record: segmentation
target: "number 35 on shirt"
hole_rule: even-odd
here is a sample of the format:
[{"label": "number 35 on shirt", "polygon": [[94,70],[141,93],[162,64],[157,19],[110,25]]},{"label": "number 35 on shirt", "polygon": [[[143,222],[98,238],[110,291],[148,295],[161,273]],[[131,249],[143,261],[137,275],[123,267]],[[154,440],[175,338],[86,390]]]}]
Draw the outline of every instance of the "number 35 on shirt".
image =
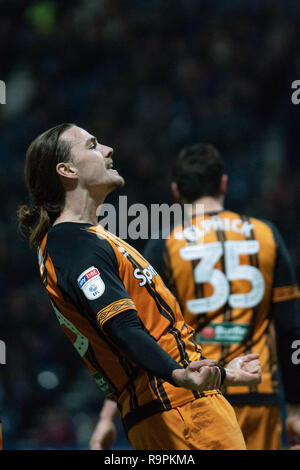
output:
[{"label": "number 35 on shirt", "polygon": [[[196,283],[210,283],[214,289],[213,295],[206,298],[200,298],[187,301],[187,307],[191,314],[199,314],[218,309],[227,303],[233,308],[252,308],[259,304],[264,295],[265,289],[265,282],[260,270],[253,266],[245,265],[240,265],[240,255],[253,255],[259,252],[259,242],[256,240],[248,241],[225,241],[224,245],[220,242],[186,246],[180,249],[180,254],[183,259],[189,261],[200,260],[194,269],[194,278]],[[251,283],[251,288],[250,292],[243,294],[231,294],[230,291],[229,281],[246,280]],[[215,269],[215,265],[224,254],[225,265],[224,272]]]}]

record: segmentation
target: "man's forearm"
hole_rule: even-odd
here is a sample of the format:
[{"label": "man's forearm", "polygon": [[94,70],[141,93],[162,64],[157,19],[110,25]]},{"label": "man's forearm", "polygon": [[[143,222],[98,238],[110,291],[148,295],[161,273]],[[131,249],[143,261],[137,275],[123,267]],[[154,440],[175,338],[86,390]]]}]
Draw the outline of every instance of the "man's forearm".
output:
[{"label": "man's forearm", "polygon": [[100,420],[107,420],[114,421],[118,411],[117,407],[117,403],[115,401],[108,399],[106,399],[100,412],[99,417]]}]

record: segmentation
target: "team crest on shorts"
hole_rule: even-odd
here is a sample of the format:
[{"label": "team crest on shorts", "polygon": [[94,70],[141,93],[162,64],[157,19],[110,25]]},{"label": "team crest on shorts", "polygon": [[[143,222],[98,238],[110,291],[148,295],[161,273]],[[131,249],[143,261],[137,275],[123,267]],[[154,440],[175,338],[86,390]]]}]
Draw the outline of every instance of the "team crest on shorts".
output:
[{"label": "team crest on shorts", "polygon": [[77,279],[78,284],[81,289],[88,300],[93,300],[99,298],[104,292],[105,288],[105,284],[101,278],[99,270],[96,267],[92,266],[86,270],[82,273],[80,275]]}]

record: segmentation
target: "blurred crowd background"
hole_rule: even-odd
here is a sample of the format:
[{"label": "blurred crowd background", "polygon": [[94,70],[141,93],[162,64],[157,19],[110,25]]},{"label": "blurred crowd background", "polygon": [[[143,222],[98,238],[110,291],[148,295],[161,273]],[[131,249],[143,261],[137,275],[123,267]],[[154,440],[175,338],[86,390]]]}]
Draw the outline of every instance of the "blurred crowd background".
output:
[{"label": "blurred crowd background", "polygon": [[[76,0],[47,0],[43,1],[1,0],[0,5],[0,79],[6,82],[6,105],[0,105],[0,206],[0,337],[7,345],[7,365],[0,365],[0,405],[4,435],[4,449],[86,448],[103,399],[76,352],[62,332],[40,283],[35,253],[17,233],[16,212],[18,205],[28,201],[23,179],[23,167],[26,148],[39,133],[61,122],[74,122],[97,136],[99,141],[115,148],[115,166],[126,179],[126,185],[120,193],[110,196],[109,202],[116,202],[120,194],[128,194],[129,202],[154,203],[173,202],[169,188],[172,160],[182,146],[202,141],[215,144],[223,154],[229,179],[229,193],[225,204],[233,210],[273,221],[284,236],[300,280],[300,227],[299,223],[300,189],[300,108],[291,103],[291,83],[300,77],[300,3],[296,0]],[[121,430],[115,448],[126,448],[127,442]],[[144,242],[138,241],[134,244],[141,250]]]}]

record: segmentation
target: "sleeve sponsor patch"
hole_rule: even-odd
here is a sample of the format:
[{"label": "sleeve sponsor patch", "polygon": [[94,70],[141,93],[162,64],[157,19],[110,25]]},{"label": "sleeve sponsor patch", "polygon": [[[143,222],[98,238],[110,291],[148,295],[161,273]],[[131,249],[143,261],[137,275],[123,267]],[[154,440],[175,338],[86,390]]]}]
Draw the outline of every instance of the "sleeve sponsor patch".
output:
[{"label": "sleeve sponsor patch", "polygon": [[104,293],[105,289],[105,284],[101,278],[99,270],[95,266],[91,266],[79,275],[77,279],[78,286],[83,292],[85,296],[88,300],[93,300],[98,298]]}]

